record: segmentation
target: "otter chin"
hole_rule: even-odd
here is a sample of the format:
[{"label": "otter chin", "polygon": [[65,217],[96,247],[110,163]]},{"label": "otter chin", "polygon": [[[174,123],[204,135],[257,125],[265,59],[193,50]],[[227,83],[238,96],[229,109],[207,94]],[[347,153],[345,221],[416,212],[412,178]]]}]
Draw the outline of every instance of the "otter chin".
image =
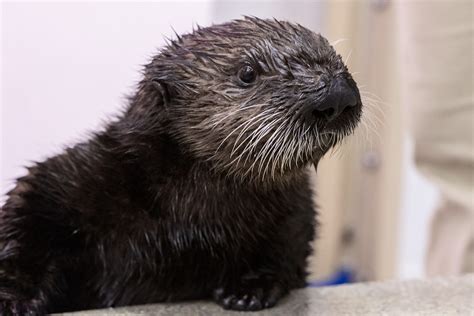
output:
[{"label": "otter chin", "polygon": [[226,309],[257,310],[272,307],[292,289],[305,286],[307,260],[316,228],[315,211],[307,171],[308,165],[317,163],[322,156],[356,128],[361,115],[362,105],[357,85],[342,60],[325,38],[299,25],[283,21],[247,18],[195,30],[172,41],[157,54],[145,68],[143,76],[123,113],[85,141],[65,149],[63,153],[30,166],[27,175],[18,179],[0,213],[0,315],[40,314],[139,304],[198,299],[212,299]]}]

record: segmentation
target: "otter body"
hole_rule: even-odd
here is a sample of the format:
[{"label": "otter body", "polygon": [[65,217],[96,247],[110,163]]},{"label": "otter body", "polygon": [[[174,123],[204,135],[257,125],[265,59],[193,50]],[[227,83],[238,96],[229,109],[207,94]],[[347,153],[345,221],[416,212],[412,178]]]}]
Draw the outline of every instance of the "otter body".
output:
[{"label": "otter body", "polygon": [[[315,233],[315,214],[305,167],[318,159],[356,126],[360,114],[361,106],[357,88],[339,57],[323,38],[302,27],[285,22],[249,18],[198,30],[171,43],[146,67],[145,76],[124,113],[88,141],[69,148],[64,153],[32,166],[25,177],[19,178],[0,214],[0,315],[37,314],[169,301],[212,298],[226,309],[256,310],[273,306],[289,289],[305,286],[306,260],[311,251],[310,243]],[[338,91],[353,91],[350,97]],[[292,43],[285,50],[278,45]],[[345,103],[344,109],[334,106]]]}]

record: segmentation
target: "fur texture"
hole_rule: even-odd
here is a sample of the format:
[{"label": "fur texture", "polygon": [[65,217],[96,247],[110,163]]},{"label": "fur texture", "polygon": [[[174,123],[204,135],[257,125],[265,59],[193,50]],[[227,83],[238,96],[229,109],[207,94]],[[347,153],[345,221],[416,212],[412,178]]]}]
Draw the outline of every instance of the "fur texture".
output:
[{"label": "fur texture", "polygon": [[[227,309],[256,310],[273,306],[289,289],[305,286],[306,260],[311,251],[310,243],[315,233],[315,213],[305,167],[312,162],[317,162],[325,152],[353,130],[359,120],[361,108],[360,101],[331,123],[317,117],[308,120],[308,108],[325,100],[331,78],[343,77],[356,92],[357,88],[340,57],[324,38],[298,25],[272,20],[248,18],[197,30],[172,41],[145,67],[144,76],[124,113],[87,141],[68,148],[63,153],[31,167],[27,176],[18,179],[0,213],[0,315],[36,314],[168,301],[212,298]],[[237,75],[244,65],[251,65],[258,75],[254,83],[244,84]]]}]

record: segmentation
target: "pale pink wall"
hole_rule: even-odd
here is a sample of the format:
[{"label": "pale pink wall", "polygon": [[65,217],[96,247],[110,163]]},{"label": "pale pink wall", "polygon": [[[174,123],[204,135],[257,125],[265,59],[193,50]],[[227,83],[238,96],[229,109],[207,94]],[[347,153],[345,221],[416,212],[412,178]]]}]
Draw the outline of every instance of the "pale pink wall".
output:
[{"label": "pale pink wall", "polygon": [[210,23],[210,1],[175,2],[158,3],[108,3],[104,2],[78,3],[2,3],[1,87],[2,91],[1,101],[0,192],[3,200],[3,193],[12,186],[13,179],[24,173],[23,166],[34,160],[41,160],[58,151],[65,145],[87,136],[87,131],[96,129],[109,114],[117,112],[124,103],[124,95],[131,92],[138,79],[141,67],[164,42],[163,35],[169,36],[173,35],[172,27],[179,33],[191,30],[193,21],[206,26]]}]

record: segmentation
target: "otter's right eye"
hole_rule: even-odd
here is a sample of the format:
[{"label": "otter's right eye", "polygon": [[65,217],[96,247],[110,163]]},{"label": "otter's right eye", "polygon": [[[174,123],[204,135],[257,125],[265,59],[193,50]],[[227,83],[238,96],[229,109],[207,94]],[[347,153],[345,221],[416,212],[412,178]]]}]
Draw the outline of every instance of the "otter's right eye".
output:
[{"label": "otter's right eye", "polygon": [[255,70],[250,66],[249,65],[245,65],[239,70],[238,75],[240,81],[245,84],[249,84],[255,81],[257,74]]}]

